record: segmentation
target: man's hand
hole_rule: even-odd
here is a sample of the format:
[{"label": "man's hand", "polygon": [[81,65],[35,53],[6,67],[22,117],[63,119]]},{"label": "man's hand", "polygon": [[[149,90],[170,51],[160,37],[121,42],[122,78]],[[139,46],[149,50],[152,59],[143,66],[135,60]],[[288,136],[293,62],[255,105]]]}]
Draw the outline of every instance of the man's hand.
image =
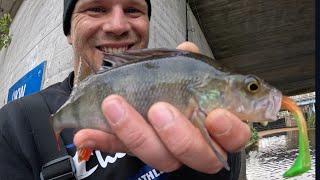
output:
[{"label": "man's hand", "polygon": [[[178,169],[183,163],[196,170],[207,173],[213,173],[217,172],[222,168],[222,164],[218,161],[215,155],[196,127],[174,107],[169,104],[161,102],[154,104],[150,109],[148,116],[150,123],[147,123],[141,115],[121,97],[116,95],[111,95],[104,100],[102,104],[102,110],[114,132],[114,135],[97,130],[85,129],[78,132],[74,139],[76,147],[88,147],[94,149],[98,149],[105,152],[130,152],[146,163],[159,170],[169,172]],[[232,114],[220,108],[209,113],[205,123],[208,130],[214,141],[221,145],[220,152],[225,154],[224,150],[231,152],[238,151],[248,140],[250,136],[250,131],[247,125],[242,122]]]},{"label": "man's hand", "polygon": [[[208,144],[202,136],[199,130],[177,109],[168,103],[162,102],[158,102],[151,107],[148,113],[148,122],[130,105],[122,97],[115,95],[111,95],[104,100],[101,108],[112,129],[114,134],[110,134],[99,130],[87,129],[80,130],[74,137],[74,142],[77,147],[96,149],[106,152],[130,152],[150,166],[159,170],[167,172],[176,170],[183,164],[201,172],[208,173],[216,173],[223,167],[222,163],[218,160]],[[214,142],[216,142],[218,151],[226,156],[226,151],[231,152],[239,151],[246,144],[250,137],[250,131],[249,127],[233,114],[223,109],[217,109],[209,113],[205,121],[206,127]]]}]

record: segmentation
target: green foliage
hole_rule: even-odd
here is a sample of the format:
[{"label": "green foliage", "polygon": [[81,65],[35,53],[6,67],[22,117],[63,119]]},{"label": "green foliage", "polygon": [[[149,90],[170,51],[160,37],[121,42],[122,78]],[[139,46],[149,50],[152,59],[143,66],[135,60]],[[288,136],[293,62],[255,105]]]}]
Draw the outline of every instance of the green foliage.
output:
[{"label": "green foliage", "polygon": [[257,130],[251,125],[250,124],[251,134],[250,141],[247,143],[246,148],[249,148],[258,142],[259,138]]},{"label": "green foliage", "polygon": [[313,114],[309,116],[307,120],[307,124],[308,128],[314,128],[315,126],[316,117],[315,119],[315,113],[313,113]]},{"label": "green foliage", "polygon": [[256,129],[255,128],[251,126],[251,132],[252,132],[251,136],[250,141],[257,142],[259,139],[258,133]]},{"label": "green foliage", "polygon": [[10,25],[12,21],[10,14],[6,13],[0,18],[0,51],[3,47],[7,48],[11,41],[11,35],[8,33],[10,33],[9,30]]}]

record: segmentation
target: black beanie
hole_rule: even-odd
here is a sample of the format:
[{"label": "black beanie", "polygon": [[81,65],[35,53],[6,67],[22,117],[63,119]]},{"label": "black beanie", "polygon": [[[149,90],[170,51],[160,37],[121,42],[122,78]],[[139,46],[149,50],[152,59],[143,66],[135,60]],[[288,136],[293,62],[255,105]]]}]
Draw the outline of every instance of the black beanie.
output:
[{"label": "black beanie", "polygon": [[[73,11],[78,0],[64,0],[64,4],[63,21],[63,29],[64,33],[66,36],[70,34],[71,23],[71,19]],[[148,6],[148,16],[150,20],[151,14],[151,5],[150,0],[145,0]]]}]

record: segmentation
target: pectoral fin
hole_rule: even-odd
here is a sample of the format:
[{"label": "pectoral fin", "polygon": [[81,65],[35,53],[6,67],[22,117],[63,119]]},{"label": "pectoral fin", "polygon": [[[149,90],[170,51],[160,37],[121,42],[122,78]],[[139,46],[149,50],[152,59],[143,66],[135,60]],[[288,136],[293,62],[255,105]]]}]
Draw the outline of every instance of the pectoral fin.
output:
[{"label": "pectoral fin", "polygon": [[[207,116],[198,110],[195,110],[191,120],[194,125],[198,128],[203,136],[210,146],[212,150],[215,154],[219,161],[224,165],[225,169],[229,171],[230,169],[229,165],[228,164],[227,160],[225,160],[224,156],[220,153],[219,152],[216,148],[217,145],[216,144],[211,138],[204,124],[204,118]],[[200,114],[202,113],[202,115]]]}]

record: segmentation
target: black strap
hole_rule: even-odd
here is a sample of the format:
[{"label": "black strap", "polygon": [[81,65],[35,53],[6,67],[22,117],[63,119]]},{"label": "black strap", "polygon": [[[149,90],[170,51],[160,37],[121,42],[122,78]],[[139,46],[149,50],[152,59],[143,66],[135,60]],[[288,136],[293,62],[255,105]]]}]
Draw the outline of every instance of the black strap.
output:
[{"label": "black strap", "polygon": [[41,179],[76,179],[76,170],[71,156],[67,154],[64,144],[59,136],[60,150],[58,150],[58,146],[53,129],[49,121],[49,118],[51,114],[46,103],[44,99],[40,93],[33,94],[35,95],[24,97],[25,100],[20,102],[25,110],[25,114],[30,124],[33,134],[35,143],[39,154],[40,154],[41,160],[42,170],[40,176]]}]

